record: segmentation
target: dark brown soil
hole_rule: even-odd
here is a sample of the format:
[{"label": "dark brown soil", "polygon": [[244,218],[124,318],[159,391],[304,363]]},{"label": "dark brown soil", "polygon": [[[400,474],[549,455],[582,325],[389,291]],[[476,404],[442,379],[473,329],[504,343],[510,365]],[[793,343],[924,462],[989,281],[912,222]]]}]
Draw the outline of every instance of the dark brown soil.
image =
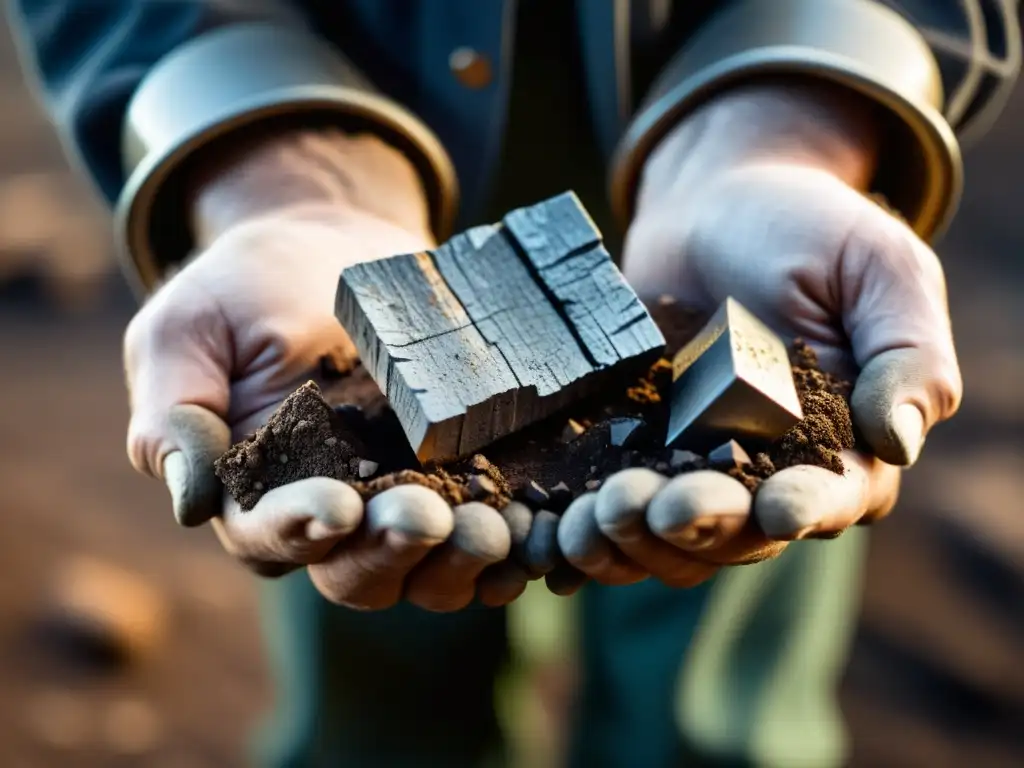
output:
[{"label": "dark brown soil", "polygon": [[499,508],[515,497],[534,507],[561,511],[576,496],[598,487],[605,478],[626,467],[648,467],[669,476],[706,467],[729,473],[753,490],[775,471],[798,464],[814,464],[842,474],[841,451],[855,444],[848,403],[851,385],[820,370],[813,349],[798,341],[792,349],[793,372],[806,418],[763,451],[752,454],[749,463],[718,464],[696,454],[664,448],[672,355],[700,329],[702,319],[667,303],[651,309],[668,342],[666,357],[654,364],[643,378],[629,383],[620,394],[600,402],[584,401],[559,417],[541,423],[495,443],[484,454],[442,466],[420,467],[383,395],[362,368],[355,369],[341,388],[346,405],[332,409],[312,381],[290,396],[263,429],[235,446],[217,462],[217,473],[243,509],[251,509],[265,491],[305,477],[328,476],[348,481],[367,499],[398,484],[417,483],[432,488],[454,505],[477,499]]},{"label": "dark brown soil", "polygon": [[216,470],[228,491],[245,510],[251,509],[266,491],[299,480],[314,476],[349,477],[358,473],[359,455],[366,452],[356,434],[323,398],[319,388],[312,381],[297,390],[287,398],[268,423],[247,439],[235,445],[216,462]]}]

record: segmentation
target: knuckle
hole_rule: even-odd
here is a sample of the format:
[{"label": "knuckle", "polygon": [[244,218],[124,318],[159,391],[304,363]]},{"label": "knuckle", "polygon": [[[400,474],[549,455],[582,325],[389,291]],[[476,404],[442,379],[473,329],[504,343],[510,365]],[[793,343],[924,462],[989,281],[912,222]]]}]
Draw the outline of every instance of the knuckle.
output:
[{"label": "knuckle", "polygon": [[139,357],[149,352],[165,351],[178,347],[184,339],[196,338],[212,330],[212,320],[219,311],[212,297],[193,280],[188,280],[186,275],[179,274],[134,315],[128,324],[124,334],[123,347],[126,363],[130,369],[139,364]]},{"label": "knuckle", "polygon": [[856,227],[849,238],[844,256],[857,273],[866,276],[869,272],[889,276],[890,282],[904,290],[926,295],[937,301],[941,311],[945,311],[946,299],[946,280],[941,262],[934,250],[921,240],[906,224],[880,209],[876,208],[873,216],[860,218],[860,226]]}]

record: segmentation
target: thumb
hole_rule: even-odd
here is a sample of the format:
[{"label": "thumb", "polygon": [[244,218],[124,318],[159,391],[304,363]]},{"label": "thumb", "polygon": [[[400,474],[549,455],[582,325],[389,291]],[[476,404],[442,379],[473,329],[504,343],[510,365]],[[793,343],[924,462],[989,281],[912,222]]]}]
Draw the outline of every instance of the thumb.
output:
[{"label": "thumb", "polygon": [[939,262],[933,251],[902,223],[870,203],[872,210],[860,223],[871,222],[851,235],[839,269],[846,328],[860,373],[850,400],[855,422],[876,455],[886,463],[909,467],[917,461],[927,433],[935,424],[952,416],[959,406],[962,395],[962,381],[956,357],[947,304],[945,279]]},{"label": "thumb", "polygon": [[180,525],[188,527],[199,526],[221,513],[223,498],[223,487],[214,470],[214,462],[229,449],[231,436],[229,426],[215,414],[200,405],[183,404],[171,407],[167,417],[167,444],[176,447],[163,458],[162,475],[171,496],[175,518]]},{"label": "thumb", "polygon": [[222,486],[214,473],[213,462],[230,447],[231,433],[224,419],[229,402],[230,335],[225,318],[205,292],[189,284],[186,271],[181,273],[145,305],[127,327],[124,347],[125,367],[132,412],[128,437],[128,455],[134,467],[142,473],[164,479],[170,492],[177,522],[187,526],[200,525],[221,512]]}]

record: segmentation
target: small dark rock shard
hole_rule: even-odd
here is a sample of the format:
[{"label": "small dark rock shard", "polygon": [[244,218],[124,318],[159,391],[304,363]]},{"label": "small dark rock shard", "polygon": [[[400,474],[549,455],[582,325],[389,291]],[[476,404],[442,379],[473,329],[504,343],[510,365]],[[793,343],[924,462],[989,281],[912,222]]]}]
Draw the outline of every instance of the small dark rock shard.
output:
[{"label": "small dark rock shard", "polygon": [[496,483],[489,477],[485,475],[471,475],[467,484],[470,496],[474,499],[477,500],[490,496],[498,495],[498,489]]},{"label": "small dark rock shard", "polygon": [[636,443],[641,436],[645,426],[643,420],[635,418],[618,418],[610,421],[608,426],[609,432],[609,444],[613,446],[626,448],[631,447]]},{"label": "small dark rock shard", "polygon": [[549,489],[549,507],[553,510],[559,512],[563,512],[573,500],[574,494],[571,488],[563,481],[561,481]]},{"label": "small dark rock shard", "polygon": [[544,507],[548,505],[550,501],[550,493],[534,480],[530,480],[523,489],[522,494],[525,500],[538,508]]},{"label": "small dark rock shard", "polygon": [[714,449],[708,455],[707,460],[710,466],[716,469],[723,470],[737,469],[754,464],[748,454],[734,439]]},{"label": "small dark rock shard", "polygon": [[585,428],[580,423],[573,419],[568,419],[562,434],[562,441],[566,443],[571,443],[585,433]]},{"label": "small dark rock shard", "polygon": [[680,450],[673,450],[669,462],[671,469],[678,470],[692,466],[698,466],[704,463],[702,457],[692,451]]},{"label": "small dark rock shard", "polygon": [[357,473],[360,479],[366,479],[371,477],[379,470],[379,463],[367,460],[359,460],[357,467]]},{"label": "small dark rock shard", "polygon": [[341,404],[332,406],[334,412],[344,425],[352,431],[358,432],[368,425],[368,420],[365,411],[360,406],[353,404]]}]

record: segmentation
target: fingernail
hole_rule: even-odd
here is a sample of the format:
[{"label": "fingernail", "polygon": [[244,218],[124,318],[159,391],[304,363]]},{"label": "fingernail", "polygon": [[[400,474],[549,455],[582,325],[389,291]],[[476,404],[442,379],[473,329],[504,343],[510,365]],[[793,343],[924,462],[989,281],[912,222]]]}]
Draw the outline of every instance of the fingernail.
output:
[{"label": "fingernail", "polygon": [[165,484],[168,489],[172,499],[173,512],[178,523],[183,525],[186,511],[184,500],[190,480],[190,472],[187,459],[181,451],[174,451],[165,457],[162,469]]},{"label": "fingernail", "polygon": [[906,466],[912,466],[919,457],[924,442],[924,418],[918,406],[908,403],[896,405],[891,415],[891,422],[893,431],[904,453]]}]

